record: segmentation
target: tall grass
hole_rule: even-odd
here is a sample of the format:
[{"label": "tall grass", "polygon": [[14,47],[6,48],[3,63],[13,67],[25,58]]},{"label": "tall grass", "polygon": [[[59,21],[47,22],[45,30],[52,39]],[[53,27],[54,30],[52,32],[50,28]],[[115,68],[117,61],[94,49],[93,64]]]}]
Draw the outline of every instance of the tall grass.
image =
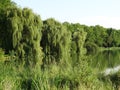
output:
[{"label": "tall grass", "polygon": [[14,67],[11,63],[10,65],[6,65],[0,64],[0,69],[1,67],[0,74],[0,89],[3,90],[97,90],[107,90],[106,88],[108,88],[108,90],[112,90],[111,88],[112,88],[109,83],[106,85],[102,82],[97,79],[95,75],[90,74],[90,72],[86,73],[87,72],[82,72],[81,70],[76,67],[76,68],[70,70],[69,68],[65,69],[66,68],[62,68],[57,65],[51,65],[48,67],[43,71],[38,66],[34,68],[35,69],[28,67],[30,68],[25,68],[20,66],[18,67]]},{"label": "tall grass", "polygon": [[[29,66],[26,67],[24,64],[19,64],[19,63],[12,60],[11,60],[8,62],[4,62],[0,63],[0,90],[114,90],[111,83],[105,82],[105,83],[99,80],[87,63],[84,59],[80,61],[82,62],[78,62],[74,67],[69,62],[65,63],[55,63],[55,62],[48,65],[43,69],[42,70],[40,65],[36,65],[35,67]],[[0,58],[1,60],[1,56]]]}]

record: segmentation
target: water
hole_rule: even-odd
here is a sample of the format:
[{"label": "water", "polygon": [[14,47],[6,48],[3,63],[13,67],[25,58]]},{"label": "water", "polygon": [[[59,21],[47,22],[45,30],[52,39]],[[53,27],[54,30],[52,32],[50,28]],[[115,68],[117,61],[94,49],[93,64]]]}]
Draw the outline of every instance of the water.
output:
[{"label": "water", "polygon": [[92,66],[93,68],[97,68],[100,72],[102,72],[106,75],[110,74],[111,73],[115,73],[120,70],[120,50],[109,50],[105,51],[99,52],[93,55],[92,58]]},{"label": "water", "polygon": [[109,68],[105,69],[102,73],[105,75],[103,76],[106,76],[110,74],[113,74],[119,71],[120,69],[120,65],[118,66],[117,66],[113,68]]}]

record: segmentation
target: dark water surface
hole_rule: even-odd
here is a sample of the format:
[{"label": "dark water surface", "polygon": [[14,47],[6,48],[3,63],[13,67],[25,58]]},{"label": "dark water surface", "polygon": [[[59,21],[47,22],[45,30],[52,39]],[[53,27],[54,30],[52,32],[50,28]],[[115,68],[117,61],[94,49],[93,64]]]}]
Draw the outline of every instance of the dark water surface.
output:
[{"label": "dark water surface", "polygon": [[97,68],[101,71],[108,69],[114,68],[120,66],[120,50],[105,50],[107,51],[102,51],[97,53],[93,55],[92,56],[92,65],[90,65],[94,68]]}]

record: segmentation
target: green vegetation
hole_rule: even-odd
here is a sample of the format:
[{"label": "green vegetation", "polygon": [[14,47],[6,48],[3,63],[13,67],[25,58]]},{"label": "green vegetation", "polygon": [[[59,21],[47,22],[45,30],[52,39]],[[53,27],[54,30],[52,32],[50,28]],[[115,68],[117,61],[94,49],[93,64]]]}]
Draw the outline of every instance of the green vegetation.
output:
[{"label": "green vegetation", "polygon": [[120,30],[118,30],[110,28],[104,28],[98,25],[94,26],[93,28],[93,26],[89,27],[84,27],[84,29],[87,33],[87,37],[86,42],[94,43],[95,44],[100,47],[106,47],[104,48],[113,47],[119,47],[120,45],[120,38],[119,40],[120,37],[119,32],[120,34]]},{"label": "green vegetation", "polygon": [[36,15],[31,9],[25,8],[22,9],[17,7],[17,5],[9,0],[1,0],[0,3],[0,60],[0,90],[97,90],[113,90],[115,89],[114,85],[110,79],[104,80],[100,79],[95,70],[90,65],[91,59],[85,54],[94,53],[102,47],[106,48],[109,47],[119,47],[120,45],[119,35],[120,31],[115,30],[111,28],[107,29],[100,26],[90,26],[90,27],[83,25],[78,24],[80,23],[72,24],[67,22],[61,23],[52,18],[42,21],[39,15]]},{"label": "green vegetation", "polygon": [[25,58],[25,59],[28,63],[27,64],[31,62],[34,63],[38,62],[36,61],[41,61],[42,59],[41,54],[42,56],[40,44],[39,43],[41,38],[41,34],[42,22],[39,16],[36,15],[32,13],[33,12],[29,9],[25,8],[23,10],[16,8],[8,8],[5,10],[1,12],[3,13],[0,13],[1,18],[0,27],[0,34],[1,48],[5,49],[6,54],[7,53],[12,50],[14,50],[15,54],[20,58],[22,59]]},{"label": "green vegetation", "polygon": [[70,62],[70,53],[71,37],[71,33],[68,31],[67,30],[62,24],[58,22],[53,19],[49,19],[45,21],[43,21],[43,27],[42,36],[41,45],[43,49],[44,55],[45,53],[45,58],[44,56],[43,62],[48,63],[55,62],[53,61],[58,62],[63,62],[65,63]]}]

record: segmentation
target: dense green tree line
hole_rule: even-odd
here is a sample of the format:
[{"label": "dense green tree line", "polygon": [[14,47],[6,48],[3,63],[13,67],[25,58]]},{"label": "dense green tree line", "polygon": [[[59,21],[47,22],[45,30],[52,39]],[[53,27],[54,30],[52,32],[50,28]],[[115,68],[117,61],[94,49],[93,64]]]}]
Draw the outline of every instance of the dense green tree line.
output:
[{"label": "dense green tree line", "polygon": [[[86,34],[84,31],[80,31],[80,30],[72,32],[64,25],[61,23],[53,19],[50,19],[43,21],[43,25],[42,26],[42,22],[39,16],[35,15],[31,10],[26,8],[22,9],[20,9],[15,7],[13,8],[8,8],[2,11],[2,13],[0,13],[1,18],[0,19],[0,47],[4,49],[6,53],[9,53],[9,51],[13,50],[17,56],[18,57],[21,59],[23,59],[30,60],[26,62],[29,62],[34,59],[34,62],[38,62],[37,61],[42,59],[42,54],[41,47],[43,48],[44,58],[43,62],[44,62],[48,63],[54,61],[59,62],[71,62],[71,56],[75,56],[75,54],[78,61],[80,56],[82,55],[83,45],[85,40]],[[41,38],[42,35],[42,40]]]},{"label": "dense green tree line", "polygon": [[119,36],[120,30],[118,30],[110,28],[105,28],[101,26],[97,25],[95,26],[85,27],[84,29],[87,33],[87,37],[86,42],[90,42],[95,44],[99,47],[119,47],[120,45],[120,39],[119,41],[120,35]]},{"label": "dense green tree line", "polygon": [[115,30],[111,28],[104,28],[98,25],[96,26],[90,26],[90,27],[83,25],[78,24],[80,23],[75,24],[71,24],[67,22],[63,23],[61,23],[51,18],[46,20],[42,22],[42,21],[38,15],[34,14],[31,10],[26,8],[22,9],[20,9],[15,7],[13,8],[8,8],[4,10],[0,14],[0,47],[4,49],[5,49],[6,53],[7,53],[12,50],[14,50],[15,51],[17,56],[21,58],[23,58],[26,56],[30,56],[29,58],[34,57],[32,58],[36,58],[36,60],[40,59],[42,55],[42,50],[44,54],[44,58],[43,62],[49,63],[48,62],[56,61],[57,59],[57,62],[62,61],[66,61],[74,59],[75,61],[79,61],[81,56],[85,53],[86,49],[82,46],[86,46],[87,50],[93,50],[89,48],[104,47],[119,47],[120,45],[119,35],[120,31],[119,30]]},{"label": "dense green tree line", "polygon": [[[50,63],[54,61],[57,62],[69,62],[73,61],[78,62],[82,56],[82,55],[86,53],[86,49],[88,51],[96,51],[97,46],[98,47],[119,47],[120,45],[120,38],[119,40],[120,34],[119,36],[120,31],[110,28],[105,28],[101,26],[98,25],[89,27],[84,25],[80,25],[79,23],[74,24],[66,22],[62,23],[61,23],[57,21],[52,18],[42,21],[39,16],[33,13],[32,10],[26,8],[22,9],[18,8],[14,3],[9,0],[5,0],[0,2],[6,5],[0,5],[0,32],[0,47],[4,49],[6,53],[9,53],[12,49],[18,57],[24,59],[22,58],[27,58],[30,62],[33,58],[35,63],[40,60],[44,62],[45,63]],[[5,7],[2,6],[7,6]]]},{"label": "dense green tree line", "polygon": [[94,26],[90,26],[82,25],[78,23],[74,24],[71,24],[67,22],[64,22],[63,25],[65,25],[72,34],[77,31],[87,32],[85,33],[87,33],[86,38],[84,43],[83,41],[85,48],[86,46],[87,51],[94,52],[96,51],[98,47],[105,47],[103,48],[112,47],[119,47],[120,45],[120,39],[119,39],[120,37],[119,32],[120,34],[120,30],[118,30],[111,28],[105,28],[101,26],[98,25]]}]

